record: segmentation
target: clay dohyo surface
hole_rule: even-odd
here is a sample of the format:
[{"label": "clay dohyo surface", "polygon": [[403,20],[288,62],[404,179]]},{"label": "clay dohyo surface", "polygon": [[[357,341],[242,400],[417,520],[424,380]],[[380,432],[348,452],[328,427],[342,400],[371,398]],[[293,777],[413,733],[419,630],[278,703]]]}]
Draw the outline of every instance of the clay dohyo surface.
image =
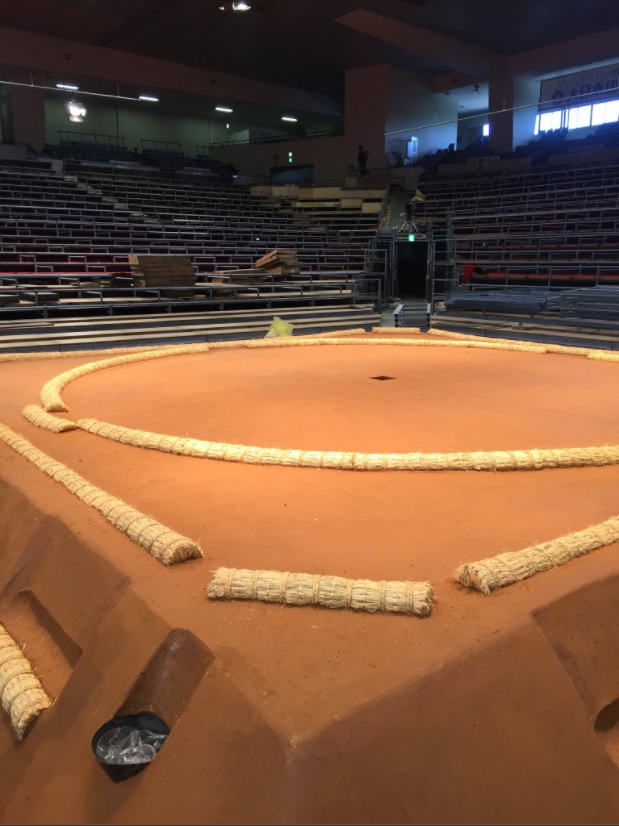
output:
[{"label": "clay dohyo surface", "polygon": [[[93,483],[202,545],[204,558],[166,568],[5,445],[0,446],[0,620],[21,644],[54,702],[21,745],[15,741],[6,714],[0,715],[0,809],[3,823],[277,822],[616,822],[619,815],[618,748],[614,735],[619,694],[619,561],[615,544],[486,597],[453,583],[456,566],[584,528],[619,514],[619,467],[515,472],[362,472],[247,465],[177,456],[122,445],[78,430],[57,434],[37,428],[20,415],[48,379],[93,357],[0,363],[0,420]],[[478,350],[345,346],[267,350],[227,349],[112,368],[81,378],[62,391],[70,420],[89,417],[155,432],[249,445],[370,452],[507,450],[617,444],[619,365],[571,356]],[[220,566],[330,574],[352,578],[432,581],[437,602],[428,619],[240,602],[208,602],[205,589]],[[154,764],[130,780],[115,785],[96,763],[89,744],[95,730],[118,712],[153,711],[173,728]]]}]

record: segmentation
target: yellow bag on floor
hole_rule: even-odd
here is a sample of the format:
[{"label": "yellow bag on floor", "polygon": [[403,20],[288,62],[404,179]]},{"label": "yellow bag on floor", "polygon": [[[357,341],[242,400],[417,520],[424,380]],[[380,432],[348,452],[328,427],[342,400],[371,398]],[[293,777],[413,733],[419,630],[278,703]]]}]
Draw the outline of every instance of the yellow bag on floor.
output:
[{"label": "yellow bag on floor", "polygon": [[274,317],[273,321],[265,337],[266,338],[270,338],[284,336],[292,336],[293,325],[284,321],[278,317]]}]

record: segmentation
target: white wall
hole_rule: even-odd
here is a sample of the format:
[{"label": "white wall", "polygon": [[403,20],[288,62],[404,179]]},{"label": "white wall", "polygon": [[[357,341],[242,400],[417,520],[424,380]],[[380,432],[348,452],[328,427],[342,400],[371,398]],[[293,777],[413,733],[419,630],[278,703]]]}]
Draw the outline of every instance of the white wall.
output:
[{"label": "white wall", "polygon": [[456,97],[442,93],[436,94],[414,73],[390,65],[388,74],[387,95],[387,110],[385,122],[385,145],[386,151],[394,139],[402,138],[419,137],[418,158],[446,147],[457,141],[457,126],[458,106]]},{"label": "white wall", "polygon": [[230,136],[223,121],[176,116],[164,113],[155,107],[149,108],[147,104],[139,107],[121,102],[118,106],[118,123],[115,103],[100,99],[75,96],[87,107],[87,114],[83,123],[71,123],[63,107],[66,98],[62,95],[52,94],[45,98],[45,115],[47,142],[56,145],[59,141],[58,130],[76,133],[82,132],[124,137],[129,151],[136,147],[141,151],[141,139],[180,143],[182,151],[191,158],[196,156],[196,145],[209,146],[212,140],[226,140]]},{"label": "white wall", "polygon": [[540,82],[528,77],[515,77],[514,82],[514,103],[515,109],[513,113],[513,130],[512,145],[513,149],[527,143],[534,138],[535,121],[538,109],[540,90]]}]

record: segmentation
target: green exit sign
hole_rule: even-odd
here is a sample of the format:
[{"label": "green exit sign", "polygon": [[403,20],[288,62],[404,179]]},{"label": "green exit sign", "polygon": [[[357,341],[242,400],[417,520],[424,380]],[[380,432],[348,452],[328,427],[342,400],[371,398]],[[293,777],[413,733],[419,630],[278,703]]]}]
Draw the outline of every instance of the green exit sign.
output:
[{"label": "green exit sign", "polygon": [[408,237],[408,241],[410,242],[414,242],[416,239],[416,235],[414,234],[409,234]]}]

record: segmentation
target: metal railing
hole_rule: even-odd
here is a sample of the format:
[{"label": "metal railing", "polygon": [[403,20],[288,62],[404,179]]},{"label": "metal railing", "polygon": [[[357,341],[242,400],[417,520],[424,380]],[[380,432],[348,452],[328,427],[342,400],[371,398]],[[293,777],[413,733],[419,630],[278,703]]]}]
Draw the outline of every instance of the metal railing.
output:
[{"label": "metal railing", "polygon": [[79,132],[73,132],[65,130],[58,130],[60,143],[64,141],[71,143],[85,143],[101,145],[103,148],[111,146],[115,147],[120,146],[124,148],[126,139],[120,136],[95,133]]},{"label": "metal railing", "polygon": [[218,141],[211,143],[209,148],[218,148],[231,146],[250,145],[288,141],[288,142],[325,137],[338,137],[344,134],[343,130],[326,130],[324,131],[307,131],[303,134],[293,134],[263,136],[251,138],[246,138],[232,139],[224,141]]}]

